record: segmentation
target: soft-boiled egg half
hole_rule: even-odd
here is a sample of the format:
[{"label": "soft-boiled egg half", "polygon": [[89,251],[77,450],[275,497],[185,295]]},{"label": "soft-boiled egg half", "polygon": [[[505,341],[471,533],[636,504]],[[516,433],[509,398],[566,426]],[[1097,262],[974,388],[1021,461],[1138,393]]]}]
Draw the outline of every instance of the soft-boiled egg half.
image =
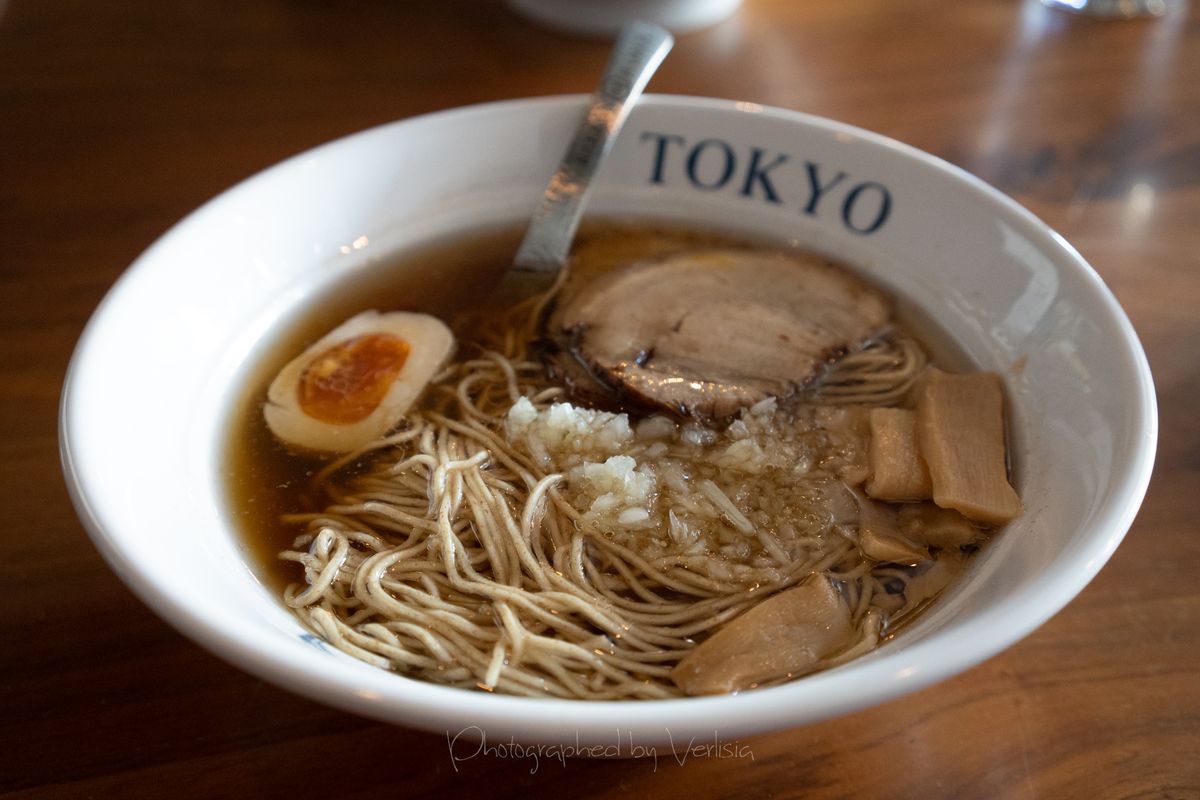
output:
[{"label": "soft-boiled egg half", "polygon": [[378,439],[395,427],[432,378],[451,356],[456,341],[446,324],[433,316],[417,313],[368,311],[353,317],[316,342],[281,370],[269,387],[263,415],[271,431],[286,445],[306,450],[329,452],[349,452]]}]

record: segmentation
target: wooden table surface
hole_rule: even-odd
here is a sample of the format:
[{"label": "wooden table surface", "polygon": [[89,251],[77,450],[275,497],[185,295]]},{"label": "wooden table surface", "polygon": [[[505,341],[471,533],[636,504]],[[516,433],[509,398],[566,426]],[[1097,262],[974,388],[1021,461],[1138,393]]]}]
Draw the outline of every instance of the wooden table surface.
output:
[{"label": "wooden table surface", "polygon": [[1114,291],[1143,339],[1157,383],[1162,425],[1156,472],[1141,513],[1118,553],[1080,597],[1025,641],[961,676],[886,705],[813,726],[744,740],[726,757],[605,762],[482,757],[452,764],[444,737],[389,727],[305,701],[236,670],[179,635],[134,598],[99,558],[68,503],[57,455],[56,411],[62,377],[75,340],[100,298],[125,267],[172,223],[225,187],[287,156],[364,127],[453,106],[520,96],[588,91],[606,59],[607,45],[546,32],[516,17],[500,2],[425,0],[202,2],[15,0],[0,10],[0,505],[7,511],[0,551],[0,794],[7,796],[392,796],[603,797],[1200,798],[1200,524],[1200,414],[1200,14],[1183,4],[1162,18],[1110,22],[1050,11],[1031,0],[747,0],[736,18],[682,39],[651,85],[654,91],[736,98],[811,112],[882,132],[959,164],[1019,199],[1076,245]]}]

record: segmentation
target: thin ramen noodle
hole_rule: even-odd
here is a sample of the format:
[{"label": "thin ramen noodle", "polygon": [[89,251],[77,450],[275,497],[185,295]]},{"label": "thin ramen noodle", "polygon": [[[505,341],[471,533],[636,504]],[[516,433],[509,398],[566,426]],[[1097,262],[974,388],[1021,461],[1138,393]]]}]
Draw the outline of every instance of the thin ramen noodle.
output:
[{"label": "thin ramen noodle", "polygon": [[[320,460],[294,459],[303,469],[278,523],[291,539],[277,557],[294,567],[281,598],[306,625],[334,647],[376,666],[445,685],[530,696],[593,699],[663,698],[756,688],[843,663],[871,650],[932,600],[957,573],[991,528],[933,500],[946,479],[914,453],[924,440],[937,449],[920,403],[942,410],[960,394],[956,378],[928,368],[925,348],[896,321],[842,357],[796,398],[765,398],[720,421],[678,417],[664,411],[597,406],[574,396],[540,357],[537,298],[503,311],[458,315],[458,354],[435,376],[393,430],[349,452]],[[583,237],[574,268],[602,272],[617,255],[602,243],[620,236],[620,258],[632,239],[653,254],[696,243],[685,234],[615,228]],[[900,491],[915,495],[899,503],[881,495]]]}]

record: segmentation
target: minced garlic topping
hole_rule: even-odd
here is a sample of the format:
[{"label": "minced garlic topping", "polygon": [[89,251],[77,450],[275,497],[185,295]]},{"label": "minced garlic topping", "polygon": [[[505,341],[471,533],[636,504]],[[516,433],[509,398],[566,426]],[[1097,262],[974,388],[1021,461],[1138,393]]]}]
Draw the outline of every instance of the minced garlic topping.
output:
[{"label": "minced garlic topping", "polygon": [[718,579],[757,582],[775,579],[783,568],[831,536],[844,536],[838,499],[841,485],[859,483],[865,476],[865,414],[862,408],[803,407],[784,413],[770,399],[746,410],[723,430],[655,415],[632,424],[627,414],[614,414],[558,402],[540,410],[522,397],[507,415],[507,437],[547,472],[566,475],[562,493],[582,515],[582,525],[588,533],[606,536],[651,560],[686,565]]}]

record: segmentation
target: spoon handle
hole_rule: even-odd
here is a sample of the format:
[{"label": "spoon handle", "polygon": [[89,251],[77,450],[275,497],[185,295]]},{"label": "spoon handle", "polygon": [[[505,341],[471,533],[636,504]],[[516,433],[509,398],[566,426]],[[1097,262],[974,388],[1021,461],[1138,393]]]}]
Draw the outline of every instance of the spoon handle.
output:
[{"label": "spoon handle", "polygon": [[554,274],[563,266],[579,223],[594,174],[611,148],[618,132],[651,77],[675,42],[669,32],[655,25],[643,22],[631,22],[622,29],[599,85],[592,97],[585,117],[575,134],[562,161],[546,189],[514,259],[514,267],[518,270]]}]

